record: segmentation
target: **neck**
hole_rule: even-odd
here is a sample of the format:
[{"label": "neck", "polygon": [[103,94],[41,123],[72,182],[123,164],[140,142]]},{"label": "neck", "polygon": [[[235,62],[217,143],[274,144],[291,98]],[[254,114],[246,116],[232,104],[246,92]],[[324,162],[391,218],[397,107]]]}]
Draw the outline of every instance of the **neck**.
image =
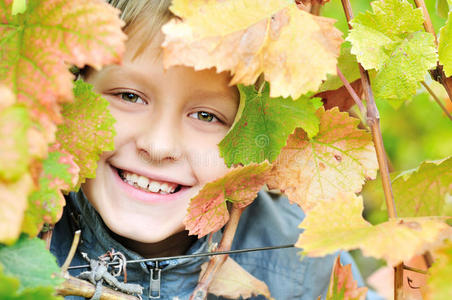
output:
[{"label": "neck", "polygon": [[184,255],[196,240],[197,240],[195,236],[189,236],[187,231],[182,231],[171,236],[161,241],[154,243],[147,243],[141,242],[123,237],[111,232],[113,238],[127,248],[139,254],[145,258],[167,257],[169,256]]}]

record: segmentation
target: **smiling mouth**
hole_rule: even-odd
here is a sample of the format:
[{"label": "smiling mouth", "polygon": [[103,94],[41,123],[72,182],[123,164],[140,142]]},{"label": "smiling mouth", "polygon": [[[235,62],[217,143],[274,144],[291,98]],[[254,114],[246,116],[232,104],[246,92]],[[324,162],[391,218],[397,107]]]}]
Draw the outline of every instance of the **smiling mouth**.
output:
[{"label": "smiling mouth", "polygon": [[150,193],[165,195],[172,194],[176,193],[181,190],[183,186],[179,184],[154,180],[131,172],[115,168],[120,178],[127,184],[137,189]]}]

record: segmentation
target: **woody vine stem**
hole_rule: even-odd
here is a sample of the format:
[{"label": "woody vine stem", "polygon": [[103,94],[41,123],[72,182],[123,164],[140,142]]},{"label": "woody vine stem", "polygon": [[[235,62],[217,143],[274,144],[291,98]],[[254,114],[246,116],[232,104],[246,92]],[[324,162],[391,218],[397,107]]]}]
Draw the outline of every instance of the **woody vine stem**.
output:
[{"label": "woody vine stem", "polygon": [[[440,82],[444,87],[448,95],[450,100],[452,101],[452,81],[448,81],[446,76],[441,65],[438,64],[435,70],[431,70],[430,73],[433,79]],[[432,24],[431,19],[425,4],[424,0],[414,0],[416,7],[421,9],[423,13],[424,17],[424,27],[427,32],[433,34],[436,46],[438,46],[438,42],[437,37]]]},{"label": "woody vine stem", "polygon": [[[377,157],[385,198],[389,218],[396,218],[397,215],[392,190],[388,167],[382,137],[379,121],[380,120],[378,108],[375,103],[370,83],[368,72],[359,64],[361,79],[367,102],[367,123],[371,130],[373,140],[377,155]],[[402,299],[403,277],[403,263],[402,263],[394,267],[394,300]],[[350,21],[353,19],[353,13],[350,2],[349,0],[341,0],[344,11],[346,16],[349,29],[351,29]]]}]

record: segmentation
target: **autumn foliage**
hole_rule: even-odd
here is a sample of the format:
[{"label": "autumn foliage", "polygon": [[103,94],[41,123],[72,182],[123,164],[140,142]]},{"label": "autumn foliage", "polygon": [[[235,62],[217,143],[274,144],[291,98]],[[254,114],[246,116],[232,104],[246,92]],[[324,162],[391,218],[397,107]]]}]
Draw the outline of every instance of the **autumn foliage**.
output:
[{"label": "autumn foliage", "polygon": [[[372,2],[372,9],[356,16],[346,37],[334,26],[336,20],[308,13],[310,7],[330,4],[325,1],[261,0],[174,0],[170,9],[176,17],[162,27],[165,39],[162,45],[165,66],[186,65],[198,70],[211,68],[232,73],[231,85],[238,85],[241,101],[238,115],[231,129],[219,145],[220,152],[231,171],[223,177],[209,183],[191,200],[185,221],[187,230],[200,237],[221,229],[229,219],[228,206],[244,207],[250,204],[262,187],[279,190],[307,213],[300,225],[304,230],[296,244],[306,256],[321,256],[342,250],[361,249],[365,255],[383,259],[392,266],[429,251],[438,253],[438,261],[433,265],[427,287],[422,291],[427,299],[449,299],[452,289],[444,278],[451,271],[452,231],[446,220],[451,215],[450,200],[452,193],[452,158],[423,162],[414,170],[401,170],[391,178],[398,217],[374,226],[362,218],[363,200],[359,195],[365,182],[376,178],[379,166],[374,145],[375,137],[364,120],[365,111],[360,111],[362,119],[345,112],[354,104],[338,76],[337,67],[342,71],[363,102],[371,103],[363,95],[358,63],[369,73],[375,97],[397,108],[412,98],[431,69],[443,70],[446,77],[452,75],[452,13],[447,9],[448,19],[437,41],[431,32],[424,31],[424,16],[421,9],[404,0],[379,0]],[[36,236],[45,224],[55,224],[60,217],[65,203],[63,193],[78,189],[85,179],[94,177],[99,153],[113,149],[114,120],[107,110],[108,102],[81,81],[75,81],[68,66],[100,68],[105,65],[120,62],[126,37],[122,32],[117,10],[98,0],[30,0],[19,10],[19,1],[0,0],[0,243],[0,285],[10,285],[10,289],[0,289],[0,298],[54,299],[53,288],[61,282],[51,275],[59,269],[40,241],[22,235]],[[211,286],[210,292],[228,297],[262,294],[271,297],[265,284],[252,277],[229,259]],[[327,299],[363,299],[366,290],[357,288],[351,277],[350,268],[337,262],[333,271]],[[26,264],[36,264],[33,275],[42,279],[27,281],[17,264],[7,263],[12,252],[25,259],[31,250],[38,258]],[[227,277],[238,273],[245,285],[255,285],[257,289],[233,288]]]}]

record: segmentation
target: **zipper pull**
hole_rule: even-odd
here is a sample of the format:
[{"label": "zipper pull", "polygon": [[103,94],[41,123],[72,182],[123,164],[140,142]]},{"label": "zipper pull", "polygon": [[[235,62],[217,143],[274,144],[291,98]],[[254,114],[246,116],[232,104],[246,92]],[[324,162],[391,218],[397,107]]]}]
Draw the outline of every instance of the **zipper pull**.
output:
[{"label": "zipper pull", "polygon": [[159,262],[155,260],[155,265],[153,266],[150,264],[148,264],[150,275],[149,293],[148,298],[151,299],[160,299],[160,294],[161,274],[161,270],[159,267]]}]

